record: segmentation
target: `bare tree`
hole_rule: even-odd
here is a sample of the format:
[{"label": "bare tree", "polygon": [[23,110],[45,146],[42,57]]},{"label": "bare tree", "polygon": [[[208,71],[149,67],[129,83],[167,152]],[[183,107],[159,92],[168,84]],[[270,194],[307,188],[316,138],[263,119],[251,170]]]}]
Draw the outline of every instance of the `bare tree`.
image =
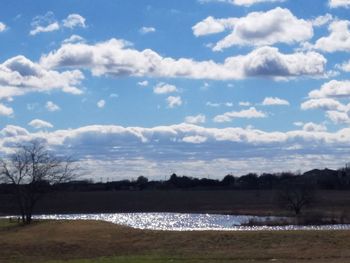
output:
[{"label": "bare tree", "polygon": [[50,185],[71,180],[76,176],[76,167],[70,158],[66,157],[60,157],[49,151],[44,143],[37,141],[31,141],[31,142],[24,144],[18,146],[15,152],[0,160],[0,180],[13,185],[15,189],[13,193],[19,208],[19,212],[22,218],[22,222],[26,224],[30,224],[32,220],[32,216],[33,210],[38,201],[47,193],[50,188]]},{"label": "bare tree", "polygon": [[281,190],[279,191],[278,196],[279,202],[281,206],[286,208],[289,210],[293,211],[296,216],[298,216],[304,208],[312,203],[314,199],[314,192],[312,188],[312,187],[303,184],[299,184],[293,183],[295,184],[290,184],[285,187]]}]

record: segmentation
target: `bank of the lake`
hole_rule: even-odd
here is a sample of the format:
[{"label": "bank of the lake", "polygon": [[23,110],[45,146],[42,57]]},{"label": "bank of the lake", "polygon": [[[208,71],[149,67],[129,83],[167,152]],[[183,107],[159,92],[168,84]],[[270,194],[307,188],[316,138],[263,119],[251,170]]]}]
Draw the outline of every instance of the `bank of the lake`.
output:
[{"label": "bank of the lake", "polygon": [[[350,231],[292,231],[270,232],[221,232],[211,231],[189,232],[153,231],[139,230],[98,221],[50,221],[36,222],[32,225],[23,227],[2,220],[0,228],[0,262],[47,262],[54,260],[80,260],[78,262],[210,262],[270,262],[274,260],[278,262],[308,262],[316,263],[350,262]],[[91,261],[82,261],[84,259]]]},{"label": "bank of the lake", "polygon": [[[152,212],[204,213],[219,214],[249,215],[268,216],[287,216],[292,214],[278,204],[276,191],[270,190],[173,190],[166,191],[153,190],[145,191],[101,191],[79,192],[61,192],[51,193],[38,203],[34,210],[35,214],[60,214],[91,213]],[[314,200],[310,206],[303,210],[303,214],[310,214],[318,218],[321,214],[322,216],[338,218],[343,216],[350,218],[350,191],[342,191],[338,190],[330,191],[321,190],[316,192]],[[16,214],[18,210],[15,203],[10,195],[0,194],[0,214]]]}]

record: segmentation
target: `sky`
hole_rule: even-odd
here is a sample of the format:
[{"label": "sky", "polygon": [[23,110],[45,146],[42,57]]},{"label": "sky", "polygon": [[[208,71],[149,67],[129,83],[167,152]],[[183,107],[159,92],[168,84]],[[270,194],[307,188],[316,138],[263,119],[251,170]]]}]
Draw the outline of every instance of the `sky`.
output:
[{"label": "sky", "polygon": [[46,141],[50,148],[63,154],[73,155],[83,168],[85,177],[100,180],[134,179],[141,175],[154,179],[166,179],[172,173],[196,177],[221,178],[227,174],[241,175],[250,172],[304,171],[314,168],[340,168],[350,160],[350,0],[132,0],[101,0],[23,1],[3,0],[0,11],[0,155],[10,154],[16,145],[35,139]]}]

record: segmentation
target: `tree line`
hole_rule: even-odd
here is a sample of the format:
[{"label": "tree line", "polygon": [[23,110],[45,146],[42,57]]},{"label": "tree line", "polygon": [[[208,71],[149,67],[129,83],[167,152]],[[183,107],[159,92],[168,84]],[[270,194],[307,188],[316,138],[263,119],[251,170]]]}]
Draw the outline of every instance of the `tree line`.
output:
[{"label": "tree line", "polygon": [[[350,189],[350,165],[346,165],[345,167],[337,170],[329,169],[314,169],[301,174],[292,172],[270,173],[264,173],[260,175],[253,173],[249,173],[242,176],[236,176],[229,174],[221,179],[215,179],[201,178],[186,176],[180,176],[176,174],[172,174],[168,180],[150,180],[144,176],[140,176],[135,180],[123,180],[107,182],[94,182],[90,180],[73,180],[69,181],[52,183],[44,180],[40,181],[41,188],[46,188],[53,191],[108,191],[129,190],[133,191],[148,190],[174,190],[178,189],[187,190],[230,190],[282,190],[291,185],[296,185],[303,186],[317,190],[345,190]],[[11,193],[14,189],[16,185],[9,183],[0,184],[0,193]]]}]

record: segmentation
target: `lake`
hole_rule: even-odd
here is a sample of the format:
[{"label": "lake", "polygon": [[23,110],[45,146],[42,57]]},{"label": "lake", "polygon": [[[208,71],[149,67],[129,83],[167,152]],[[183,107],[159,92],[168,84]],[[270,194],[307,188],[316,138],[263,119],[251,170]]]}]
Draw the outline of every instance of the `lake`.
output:
[{"label": "lake", "polygon": [[[102,213],[100,214],[64,214],[42,215],[36,215],[32,217],[35,219],[65,220],[99,220],[140,229],[178,231],[205,231],[209,230],[230,231],[259,231],[263,230],[267,231],[286,230],[350,230],[350,224],[339,225],[313,225],[303,226],[297,225],[275,226],[264,226],[263,223],[279,218],[277,217],[261,217],[255,216],[233,215],[203,214],[179,213]],[[245,226],[252,220],[255,222],[259,222],[259,226]]]}]

